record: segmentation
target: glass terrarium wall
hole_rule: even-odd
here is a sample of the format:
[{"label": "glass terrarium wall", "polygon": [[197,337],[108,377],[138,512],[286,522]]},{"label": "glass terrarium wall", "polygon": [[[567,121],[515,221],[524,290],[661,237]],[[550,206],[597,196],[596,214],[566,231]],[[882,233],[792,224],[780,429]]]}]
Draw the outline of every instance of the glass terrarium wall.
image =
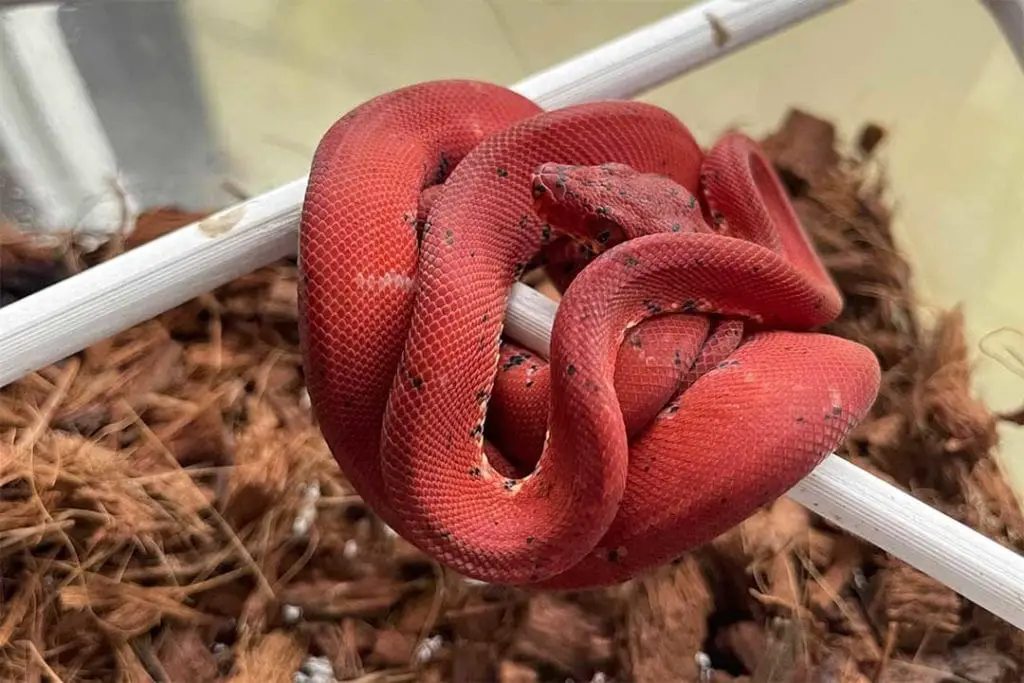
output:
[{"label": "glass terrarium wall", "polygon": [[[105,229],[116,223],[125,197],[137,208],[166,203],[199,210],[230,204],[238,194],[256,194],[304,174],[319,136],[340,114],[373,95],[411,82],[446,77],[473,77],[507,84],[693,3],[683,1],[561,0],[393,0],[385,2],[282,0],[105,1],[79,4],[27,3],[4,10],[0,92],[4,101],[0,141],[4,170],[1,200],[4,214],[43,229],[74,227]],[[706,143],[730,126],[760,135],[778,126],[791,106],[833,121],[848,142],[865,123],[876,122],[889,132],[881,153],[889,178],[899,240],[913,263],[916,283],[926,308],[963,303],[977,367],[974,378],[980,395],[996,409],[1015,409],[1024,395],[1024,379],[977,351],[979,339],[1002,327],[1024,330],[1024,278],[1017,266],[1024,262],[1022,179],[1024,175],[1024,75],[993,22],[977,1],[858,0],[644,95],[675,113]],[[1024,430],[1002,425],[1004,459],[1024,487]],[[987,344],[1024,355],[1024,337],[1005,332]]]}]

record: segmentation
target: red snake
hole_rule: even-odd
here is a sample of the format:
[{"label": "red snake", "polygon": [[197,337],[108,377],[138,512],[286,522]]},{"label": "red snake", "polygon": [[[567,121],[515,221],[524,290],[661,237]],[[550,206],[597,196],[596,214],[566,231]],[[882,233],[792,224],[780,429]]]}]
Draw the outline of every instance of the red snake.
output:
[{"label": "red snake", "polygon": [[[658,106],[632,101],[596,102],[547,111],[509,89],[472,81],[439,81],[415,85],[377,96],[340,118],[323,136],[312,161],[300,230],[300,329],[307,385],[320,431],[351,485],[383,521],[421,550],[463,575],[492,583],[578,589],[620,582],[706,542],[789,490],[841,442],[876,400],[880,366],[867,347],[813,330],[840,314],[842,298],[815,253],[774,171],[754,141],[732,132],[704,152],[684,125]],[[562,290],[548,361],[501,338],[509,289],[526,270],[543,264]]]}]

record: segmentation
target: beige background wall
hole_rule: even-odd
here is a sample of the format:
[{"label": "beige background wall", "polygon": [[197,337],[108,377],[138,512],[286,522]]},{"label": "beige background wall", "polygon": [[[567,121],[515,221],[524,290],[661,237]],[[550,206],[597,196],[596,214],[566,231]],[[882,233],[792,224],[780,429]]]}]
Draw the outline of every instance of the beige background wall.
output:
[{"label": "beige background wall", "polygon": [[[1024,76],[988,15],[973,0],[857,0],[650,93],[643,98],[674,111],[705,143],[733,124],[757,135],[778,124],[788,106],[799,106],[835,120],[846,137],[870,119],[892,131],[885,153],[894,187],[899,235],[915,265],[920,291],[931,307],[964,303],[972,342],[1001,326],[1024,327],[1024,179]],[[411,82],[446,77],[473,77],[508,84],[629,30],[692,4],[684,1],[621,0],[194,0],[187,6],[203,78],[214,97],[212,105],[236,170],[234,179],[254,193],[306,174],[311,153],[321,133],[338,116],[374,94]],[[994,408],[1011,409],[1024,401],[1024,378],[985,358],[978,357],[977,389]],[[1004,461],[1024,489],[1024,429],[1002,428]],[[1024,337],[1006,334],[999,337],[1024,358]]]}]

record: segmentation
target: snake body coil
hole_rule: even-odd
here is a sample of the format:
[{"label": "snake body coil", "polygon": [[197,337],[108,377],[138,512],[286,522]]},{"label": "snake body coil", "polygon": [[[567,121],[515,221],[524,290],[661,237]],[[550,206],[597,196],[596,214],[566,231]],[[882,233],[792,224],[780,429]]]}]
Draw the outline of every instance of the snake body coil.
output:
[{"label": "snake body coil", "polygon": [[[469,80],[418,84],[376,97],[341,118],[325,135],[315,153],[302,215],[300,246],[300,325],[308,388],[324,438],[355,489],[387,524],[430,555],[467,576],[490,582],[579,589],[621,581],[713,538],[793,486],[837,446],[870,408],[879,387],[879,366],[868,348],[811,330],[837,317],[843,300],[814,252],[773,170],[751,139],[729,133],[705,153],[678,119],[656,106],[635,102],[595,102],[547,112],[508,89]],[[542,263],[563,290],[548,362],[500,338],[509,288],[524,271]]]}]

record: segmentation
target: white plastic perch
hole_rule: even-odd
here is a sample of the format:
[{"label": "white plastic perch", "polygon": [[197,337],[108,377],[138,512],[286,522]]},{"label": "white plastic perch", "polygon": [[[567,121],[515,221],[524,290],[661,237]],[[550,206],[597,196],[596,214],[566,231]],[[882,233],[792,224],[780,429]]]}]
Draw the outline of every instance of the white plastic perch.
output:
[{"label": "white plastic perch", "polygon": [[[972,601],[1024,630],[1024,558],[833,453],[788,493],[789,497],[843,529],[872,543],[949,586]],[[550,335],[557,309],[555,302],[530,287],[517,286],[511,297],[506,315],[506,333],[517,342],[546,357],[550,346]]]},{"label": "white plastic perch", "polygon": [[[0,387],[245,274],[294,253],[297,225],[306,182],[305,177],[190,225],[0,310]],[[936,578],[979,605],[1024,630],[1024,558],[833,454],[789,493],[814,512]],[[711,0],[677,13],[512,86],[547,109],[602,98],[628,98],[841,3],[846,0]],[[525,285],[516,285],[506,314],[506,335],[546,355],[556,304]]]}]

